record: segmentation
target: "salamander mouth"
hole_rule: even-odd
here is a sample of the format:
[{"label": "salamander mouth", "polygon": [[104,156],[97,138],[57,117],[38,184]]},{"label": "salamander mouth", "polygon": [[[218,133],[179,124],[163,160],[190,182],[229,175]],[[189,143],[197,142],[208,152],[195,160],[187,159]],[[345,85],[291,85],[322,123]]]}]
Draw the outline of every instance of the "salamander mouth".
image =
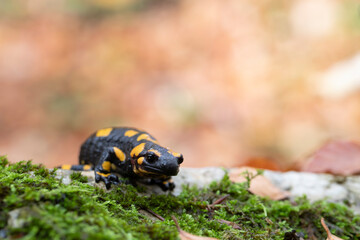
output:
[{"label": "salamander mouth", "polygon": [[170,171],[162,169],[147,165],[140,165],[135,161],[130,162],[132,163],[133,172],[137,175],[144,177],[158,178],[162,178],[170,176],[176,176],[179,171],[179,169],[176,169],[176,171],[168,172]]},{"label": "salamander mouth", "polygon": [[138,169],[141,169],[152,173],[153,174],[162,174],[163,176],[163,171],[157,168],[149,166],[138,166]]},{"label": "salamander mouth", "polygon": [[159,175],[173,176],[177,175],[178,171],[179,173],[179,168],[170,171],[170,169],[163,170],[163,169],[156,168],[151,166],[146,166],[147,165],[143,166],[138,166],[144,170],[152,173],[157,175],[161,174]]},{"label": "salamander mouth", "polygon": [[141,166],[137,164],[134,164],[133,167],[133,172],[137,175],[143,177],[159,178],[163,178],[167,176],[164,172],[159,169],[153,167],[145,166]]},{"label": "salamander mouth", "polygon": [[133,166],[134,173],[140,176],[155,178],[164,178],[169,176],[176,175],[175,173],[170,175],[169,173],[157,168],[149,166],[142,166],[135,164],[137,165]]}]

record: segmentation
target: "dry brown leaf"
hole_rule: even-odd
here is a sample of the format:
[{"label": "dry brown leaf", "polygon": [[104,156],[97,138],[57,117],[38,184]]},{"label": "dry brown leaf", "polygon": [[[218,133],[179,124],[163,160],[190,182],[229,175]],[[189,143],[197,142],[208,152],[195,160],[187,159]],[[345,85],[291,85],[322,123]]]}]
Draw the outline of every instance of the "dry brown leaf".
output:
[{"label": "dry brown leaf", "polygon": [[338,237],[332,234],[331,233],[329,229],[325,223],[323,216],[321,219],[321,223],[327,233],[328,237],[327,236],[327,240],[345,240],[343,239]]},{"label": "dry brown leaf", "polygon": [[348,141],[341,141],[332,141],[327,143],[310,156],[307,162],[302,169],[304,171],[314,172],[321,173],[330,173],[340,175],[350,175],[360,173],[360,145],[354,142]]},{"label": "dry brown leaf", "polygon": [[263,157],[250,157],[252,158],[248,158],[245,163],[240,166],[246,166],[256,168],[272,170],[276,171],[280,171],[281,169],[281,168],[274,159]]},{"label": "dry brown leaf", "polygon": [[183,240],[217,240],[219,239],[208,237],[203,237],[194,235],[182,230],[179,225],[175,217],[173,215],[172,217],[173,221],[174,221],[179,232],[180,239]]},{"label": "dry brown leaf", "polygon": [[[281,190],[271,183],[270,180],[265,177],[265,176],[260,175],[258,176],[257,176],[251,180],[250,185],[249,191],[254,194],[260,196],[265,197],[265,196],[270,198],[274,200],[279,200],[287,198],[290,194]],[[243,173],[247,171],[250,174],[256,175],[258,171],[254,168],[248,167],[241,167],[243,168],[238,168],[230,172],[229,175],[231,181],[239,183],[247,181]]]}]

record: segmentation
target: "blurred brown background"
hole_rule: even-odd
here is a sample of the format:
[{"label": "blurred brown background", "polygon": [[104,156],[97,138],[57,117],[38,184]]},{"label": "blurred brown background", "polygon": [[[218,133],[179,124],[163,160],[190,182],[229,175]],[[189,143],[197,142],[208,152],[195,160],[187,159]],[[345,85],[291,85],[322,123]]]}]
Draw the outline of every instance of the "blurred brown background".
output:
[{"label": "blurred brown background", "polygon": [[279,0],[243,1],[197,0],[92,0],[88,1],[74,0],[13,0],[0,3],[0,155],[7,154],[11,162],[30,159],[50,167],[64,163],[76,163],[80,143],[96,129],[108,126],[132,126],[145,129],[165,145],[183,153],[185,157],[184,166],[238,166],[247,162],[249,158],[271,158],[279,169],[290,168],[295,161],[303,159],[326,140],[334,138],[359,140],[360,136],[360,2],[356,0],[303,0],[291,1]]}]

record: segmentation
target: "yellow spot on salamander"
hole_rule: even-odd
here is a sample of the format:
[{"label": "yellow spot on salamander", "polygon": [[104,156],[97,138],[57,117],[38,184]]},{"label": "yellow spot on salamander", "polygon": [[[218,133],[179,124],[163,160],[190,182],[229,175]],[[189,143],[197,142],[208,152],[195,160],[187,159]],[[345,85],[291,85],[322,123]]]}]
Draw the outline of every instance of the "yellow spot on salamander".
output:
[{"label": "yellow spot on salamander", "polygon": [[133,148],[131,152],[130,153],[131,157],[137,156],[143,151],[145,147],[145,143],[142,143]]},{"label": "yellow spot on salamander", "polygon": [[173,181],[170,177],[170,179],[165,180],[164,179],[163,184],[172,183],[173,183]]},{"label": "yellow spot on salamander", "polygon": [[113,149],[115,153],[115,154],[120,161],[124,161],[126,157],[126,156],[122,150],[116,147],[113,147]]},{"label": "yellow spot on salamander", "polygon": [[104,161],[102,164],[103,171],[104,170],[109,172],[111,167],[111,163],[108,161]]},{"label": "yellow spot on salamander", "polygon": [[106,173],[96,172],[97,174],[103,176],[103,177],[107,177],[111,174],[110,173],[104,174]]},{"label": "yellow spot on salamander", "polygon": [[137,141],[144,140],[144,139],[149,140],[150,138],[151,137],[147,134],[143,134],[145,133],[142,134],[137,137]]},{"label": "yellow spot on salamander", "polygon": [[157,143],[157,141],[149,136],[149,135],[144,133],[142,134],[137,137],[137,141],[146,140],[156,143]]},{"label": "yellow spot on salamander", "polygon": [[146,170],[141,168],[142,167],[138,168],[137,167],[136,165],[133,165],[133,172],[137,175],[142,177],[149,176],[155,176],[158,175],[151,172],[147,171]]},{"label": "yellow spot on salamander", "polygon": [[124,135],[128,137],[131,137],[139,133],[137,132],[139,131],[131,130],[127,130]]},{"label": "yellow spot on salamander", "polygon": [[93,166],[89,165],[84,165],[83,168],[84,171],[91,170],[91,167]]},{"label": "yellow spot on salamander", "polygon": [[63,166],[62,164],[61,169],[66,170],[70,170],[72,165],[66,164],[64,165]]},{"label": "yellow spot on salamander", "polygon": [[140,168],[136,170],[135,173],[140,176],[142,176],[151,175],[152,173],[141,168]]},{"label": "yellow spot on salamander", "polygon": [[96,136],[99,137],[104,137],[108,136],[111,132],[113,128],[104,128],[106,129],[101,129],[96,132]]},{"label": "yellow spot on salamander", "polygon": [[111,168],[112,170],[116,170],[117,168],[118,167],[114,164],[111,164]]},{"label": "yellow spot on salamander", "polygon": [[150,149],[149,152],[153,152],[154,153],[159,157],[161,156],[161,154],[158,150],[152,149]]},{"label": "yellow spot on salamander", "polygon": [[140,166],[143,162],[144,160],[144,157],[140,157],[141,158],[138,158],[137,162]]},{"label": "yellow spot on salamander", "polygon": [[181,155],[181,154],[173,151],[169,149],[168,148],[168,152],[174,156],[176,157],[180,157]]}]

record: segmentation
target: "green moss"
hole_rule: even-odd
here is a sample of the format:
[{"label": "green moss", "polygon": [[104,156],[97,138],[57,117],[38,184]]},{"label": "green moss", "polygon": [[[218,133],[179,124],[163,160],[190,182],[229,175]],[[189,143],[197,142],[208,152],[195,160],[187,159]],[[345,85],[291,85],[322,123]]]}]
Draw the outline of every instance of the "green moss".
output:
[{"label": "green moss", "polygon": [[73,172],[70,176],[71,180],[74,181],[78,181],[82,183],[87,183],[88,181],[87,177],[82,175],[81,172]]},{"label": "green moss", "polygon": [[[284,234],[294,229],[304,234],[306,239],[311,234],[322,240],[326,235],[320,224],[320,217],[324,217],[335,235],[347,239],[360,239],[360,216],[355,216],[346,206],[322,201],[310,204],[306,198],[300,198],[294,202],[286,201],[273,201],[250,194],[247,189],[248,183],[240,184],[232,184],[227,176],[219,183],[213,183],[206,189],[189,188],[185,186],[180,196],[164,195],[143,196],[142,189],[123,184],[113,187],[112,191],[108,191],[88,185],[86,178],[77,173],[71,174],[72,184],[65,185],[55,178],[55,171],[50,171],[39,165],[35,165],[30,162],[21,162],[10,165],[5,157],[0,157],[0,237],[31,239],[179,239],[177,230],[171,216],[176,217],[182,229],[196,235],[215,237],[219,239],[284,239]],[[144,211],[150,210],[163,217],[165,221],[155,220],[147,215],[143,215]],[[235,223],[241,229],[237,229],[220,222],[224,220]],[[21,223],[14,221],[11,216],[16,212],[20,214]],[[215,201],[227,195],[227,199],[220,204],[212,205]]]}]

